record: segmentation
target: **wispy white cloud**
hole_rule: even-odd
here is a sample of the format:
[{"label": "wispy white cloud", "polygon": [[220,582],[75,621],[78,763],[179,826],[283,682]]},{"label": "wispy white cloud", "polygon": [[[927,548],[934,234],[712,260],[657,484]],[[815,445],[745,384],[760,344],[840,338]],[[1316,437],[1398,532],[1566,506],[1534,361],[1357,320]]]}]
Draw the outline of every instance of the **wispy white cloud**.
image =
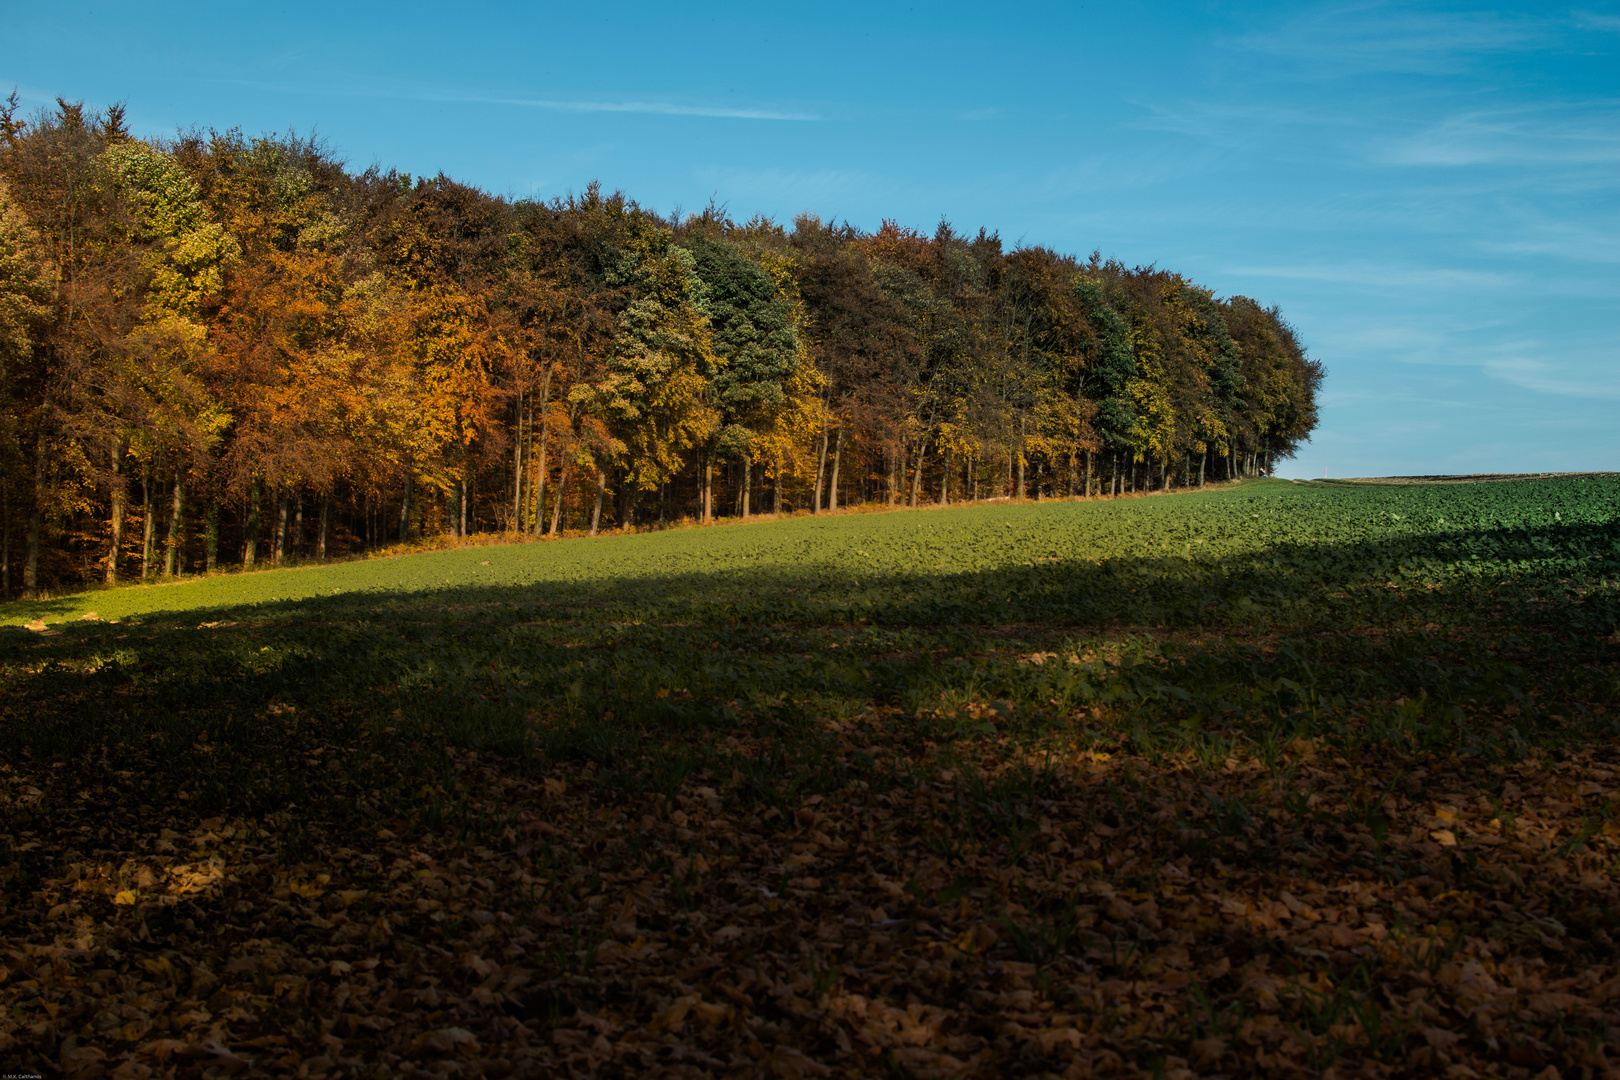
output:
[{"label": "wispy white cloud", "polygon": [[686,104],[656,101],[595,101],[448,95],[423,95],[425,100],[451,101],[473,104],[489,104],[574,113],[617,113],[772,121],[814,121],[820,118],[813,114],[756,108]]},{"label": "wispy white cloud", "polygon": [[355,97],[460,104],[492,105],[570,113],[610,113],[770,121],[814,121],[821,118],[810,113],[747,106],[700,104],[653,100],[593,100],[558,98],[534,98],[453,91],[402,84],[398,81],[346,80],[309,81],[292,84],[251,80],[231,79],[223,81],[275,92],[337,97]]},{"label": "wispy white cloud", "polygon": [[1375,150],[1375,155],[1386,164],[1428,166],[1579,164],[1607,164],[1620,161],[1620,101],[1602,100],[1549,106],[1531,105],[1508,110],[1479,111],[1453,116]]},{"label": "wispy white cloud", "polygon": [[1572,13],[1575,24],[1578,28],[1614,32],[1620,32],[1620,16],[1611,15],[1578,10]]},{"label": "wispy white cloud", "polygon": [[[1569,339],[1547,334],[1548,327],[1525,328],[1489,318],[1484,311],[1479,319],[1437,319],[1423,315],[1390,313],[1378,320],[1347,318],[1316,325],[1312,353],[1327,358],[1339,377],[1330,385],[1340,406],[1376,401],[1421,403],[1425,408],[1461,393],[1475,406],[1526,412],[1527,401],[1503,398],[1500,393],[1477,393],[1482,383],[1501,383],[1539,395],[1606,401],[1620,399],[1620,357],[1612,343],[1599,337]],[[1334,366],[1335,357],[1356,357],[1357,363]]]},{"label": "wispy white cloud", "polygon": [[[1350,326],[1318,325],[1313,336],[1312,352],[1325,357],[1354,356],[1390,364],[1417,366],[1432,369],[1450,369],[1479,368],[1480,358],[1469,346],[1468,328],[1432,326],[1410,318],[1386,318],[1377,321],[1359,320]],[[1374,392],[1385,393],[1388,387],[1380,387]]]},{"label": "wispy white cloud", "polygon": [[1607,365],[1602,371],[1576,372],[1536,357],[1516,356],[1489,360],[1483,365],[1490,376],[1520,388],[1545,394],[1586,399],[1620,400],[1620,379],[1616,376],[1617,365]]},{"label": "wispy white cloud", "polygon": [[1232,266],[1222,271],[1228,275],[1318,281],[1393,291],[1404,291],[1413,289],[1464,290],[1496,289],[1511,286],[1515,279],[1510,275],[1493,271],[1479,271],[1442,268],[1404,268],[1365,263]]},{"label": "wispy white cloud", "polygon": [[1557,36],[1562,27],[1553,19],[1506,15],[1495,12],[1434,12],[1399,10],[1389,3],[1325,3],[1304,10],[1274,29],[1248,34],[1236,40],[1240,47],[1309,65],[1309,72],[1320,77],[1335,77],[1354,72],[1440,74],[1459,71],[1479,55],[1540,48]]},{"label": "wispy white cloud", "polygon": [[1228,145],[1238,141],[1250,143],[1274,141],[1277,128],[1321,125],[1328,119],[1321,110],[1266,102],[1233,102],[1209,100],[1194,100],[1171,103],[1142,101],[1133,102],[1145,111],[1145,115],[1129,124],[1134,127],[1218,140]]},{"label": "wispy white cloud", "polygon": [[[1480,242],[1478,246],[1482,251],[1512,255],[1537,255],[1582,262],[1615,264],[1620,263],[1620,230],[1585,228],[1571,224],[1558,224],[1538,230],[1536,234],[1513,240]],[[1588,282],[1575,289],[1565,285],[1566,291],[1577,291],[1583,295],[1615,296],[1617,292],[1615,286],[1603,287],[1597,283]]]}]

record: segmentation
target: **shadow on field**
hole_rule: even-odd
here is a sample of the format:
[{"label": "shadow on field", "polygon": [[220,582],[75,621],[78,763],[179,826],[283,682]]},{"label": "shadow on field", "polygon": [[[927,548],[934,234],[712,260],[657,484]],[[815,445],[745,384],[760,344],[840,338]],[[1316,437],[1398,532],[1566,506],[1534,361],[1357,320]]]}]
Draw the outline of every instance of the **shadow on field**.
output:
[{"label": "shadow on field", "polygon": [[[1240,1072],[1252,1015],[1277,1015],[1310,1051],[1299,1071],[1319,1076],[1340,1054],[1375,1058],[1384,1073],[1433,1065],[1432,1043],[1491,1055],[1461,963],[1489,962],[1502,985],[1606,988],[1620,950],[1608,852],[1611,772],[1587,767],[1613,754],[1619,528],[1574,525],[1399,538],[1373,545],[1280,545],[1246,558],[1082,559],[966,572],[877,572],[869,566],[628,575],[606,582],[354,594],[69,625],[44,636],[0,628],[0,942],[13,946],[7,1006],[34,1026],[40,1062],[68,1060],[48,1022],[136,1047],[111,994],[174,1003],[170,1030],[307,1065],[334,1042],[360,1061],[512,1043],[516,1020],[545,1052],[596,1044],[598,1016],[636,1018],[649,1040],[619,1046],[707,1045],[730,1027],[695,1019],[740,997],[776,1044],[829,1058],[843,1036],[946,1046],[914,1020],[957,1010],[962,1032],[1025,1032],[1036,1000],[1055,1023],[1094,1013],[1084,1039],[1027,1037],[1021,1073],[1053,1075],[1058,1048],[1110,1046],[1116,1062],[1150,1044]],[[1502,1008],[1518,1027],[1494,1029],[1535,1067],[1572,1059],[1574,990],[1556,1008]],[[1584,739],[1599,750],[1577,768],[1532,748]],[[1137,994],[1130,1027],[1092,1004]],[[478,985],[500,961],[524,980]],[[981,1075],[1012,1075],[995,1046]]]},{"label": "shadow on field", "polygon": [[1519,715],[1514,738],[1533,738],[1536,719],[1614,700],[1620,526],[1566,525],[1411,537],[1359,545],[1283,544],[1249,558],[1213,559],[1196,555],[1037,563],[966,573],[887,573],[851,568],[746,569],[527,587],[455,587],[412,593],[366,593],[103,623],[68,623],[48,636],[1,628],[0,756],[116,764],[139,757],[157,785],[184,786],[211,803],[259,810],[303,799],[312,776],[296,764],[320,746],[356,751],[348,765],[377,780],[404,742],[459,745],[521,759],[538,751],[611,763],[648,743],[709,742],[740,725],[788,731],[813,716],[853,715],[876,706],[912,717],[920,737],[945,738],[992,723],[1031,735],[1062,723],[1078,738],[1224,753],[1234,739],[1286,738],[1303,731],[1467,745],[1481,716]]}]

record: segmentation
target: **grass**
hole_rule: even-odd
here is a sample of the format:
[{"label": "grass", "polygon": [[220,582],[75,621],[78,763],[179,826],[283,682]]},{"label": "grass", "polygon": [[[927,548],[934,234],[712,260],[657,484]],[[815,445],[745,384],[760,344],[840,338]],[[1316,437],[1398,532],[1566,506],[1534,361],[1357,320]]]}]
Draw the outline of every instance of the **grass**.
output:
[{"label": "grass", "polygon": [[[13,949],[0,1042],[41,1061],[234,1066],[208,1045],[276,1069],[321,1056],[337,1071],[445,1057],[633,1074],[677,1066],[666,1048],[804,1073],[793,1054],[843,1070],[1043,1072],[1082,1058],[1095,1070],[1248,1069],[1262,1052],[1310,1069],[1371,1060],[1415,1070],[1504,1061],[1488,1040],[1544,1065],[1604,1053],[1608,1006],[1581,986],[1580,956],[1609,963],[1620,895],[1598,885],[1615,855],[1605,762],[1614,756],[1620,621],[1620,479],[1593,477],[1425,487],[1258,482],[1174,497],[836,516],[552,543],[491,546],[107,590],[0,607],[0,873],[15,903],[0,913],[0,950]],[[1462,1002],[1465,960],[1524,990],[1501,1033],[1402,995],[1427,981]],[[134,1039],[97,1026],[110,992],[149,994],[157,959],[186,968]],[[599,1021],[612,1030],[608,1051],[573,1039]],[[319,956],[328,976],[295,970],[291,956]],[[419,980],[460,990],[438,1006]],[[1530,1002],[1560,993],[1557,1018]]]}]

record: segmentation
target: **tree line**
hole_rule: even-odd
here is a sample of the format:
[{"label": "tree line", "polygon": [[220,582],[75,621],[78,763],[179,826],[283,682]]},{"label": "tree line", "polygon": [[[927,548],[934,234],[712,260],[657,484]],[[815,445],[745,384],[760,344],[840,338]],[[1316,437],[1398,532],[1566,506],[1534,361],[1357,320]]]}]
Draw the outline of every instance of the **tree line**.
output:
[{"label": "tree line", "polygon": [[133,139],[120,104],[95,112],[74,101],[22,118],[15,94],[0,106],[0,591],[6,596],[87,581],[116,582],[336,555],[431,536],[500,532],[533,537],[846,506],[1121,494],[1263,473],[1310,436],[1322,373],[1279,312],[1240,295],[1225,300],[1173,272],[1019,246],[940,224],[930,235],[886,221],[875,233],[801,214],[789,227],[760,216],[739,224],[721,207],[663,217],[597,185],[553,200],[501,198],[447,178],[348,169],[315,139],[194,130],[161,141]]}]

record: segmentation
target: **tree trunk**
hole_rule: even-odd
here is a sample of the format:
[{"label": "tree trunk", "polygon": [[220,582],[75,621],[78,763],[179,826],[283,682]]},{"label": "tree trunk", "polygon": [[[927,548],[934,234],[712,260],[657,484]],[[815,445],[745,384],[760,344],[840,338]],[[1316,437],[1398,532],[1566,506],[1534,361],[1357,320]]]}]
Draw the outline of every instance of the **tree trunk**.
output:
[{"label": "tree trunk", "polygon": [[319,523],[319,531],[317,543],[317,557],[321,562],[326,560],[329,517],[330,493],[325,491],[322,495]]},{"label": "tree trunk", "polygon": [[828,497],[828,510],[833,511],[838,510],[840,472],[841,466],[841,454],[844,428],[841,424],[837,432]]},{"label": "tree trunk", "polygon": [[535,505],[533,523],[530,532],[530,536],[537,537],[541,534],[545,508],[544,504],[547,481],[546,465],[549,430],[543,426],[538,455],[538,462],[535,472]]},{"label": "tree trunk", "polygon": [[405,478],[400,518],[400,543],[404,543],[408,540],[412,503],[412,475],[408,469]]},{"label": "tree trunk", "polygon": [[277,515],[275,541],[272,556],[272,566],[278,566],[282,565],[286,556],[286,549],[289,520],[289,497],[283,492],[277,496]]},{"label": "tree trunk", "polygon": [[700,496],[700,523],[706,525],[712,522],[713,455],[711,451],[704,454],[704,463]]},{"label": "tree trunk", "polygon": [[560,518],[567,496],[567,487],[570,476],[570,469],[571,463],[565,459],[559,478],[559,482],[548,534],[554,537],[558,535]]},{"label": "tree trunk", "polygon": [[591,522],[590,535],[594,537],[598,534],[600,523],[606,487],[606,473],[601,464],[597,462],[596,469],[596,489],[593,513]]},{"label": "tree trunk", "polygon": [[10,600],[10,542],[9,487],[0,483],[0,600]]},{"label": "tree trunk", "polygon": [[126,481],[121,468],[126,449],[120,445],[114,452],[112,466],[112,479],[110,487],[110,544],[104,579],[105,583],[110,586],[117,583],[119,556],[122,542],[126,499],[127,495]]},{"label": "tree trunk", "polygon": [[[544,500],[547,477],[546,472],[546,462],[549,434],[549,426],[546,422],[546,412],[549,401],[549,387],[554,369],[548,365],[543,376],[539,406],[539,421],[541,430],[538,460],[533,487],[535,491],[535,503],[533,523],[530,535],[536,537],[540,535],[544,511]],[[533,424],[533,414],[531,410],[531,432]]]},{"label": "tree trunk", "polygon": [[514,494],[511,510],[509,531],[519,531],[522,511],[523,477],[524,408],[521,392],[517,405],[516,428],[514,440]]},{"label": "tree trunk", "polygon": [[909,505],[913,508],[918,507],[929,439],[925,434],[919,442],[909,501]]},{"label": "tree trunk", "polygon": [[751,458],[745,454],[742,458],[742,482],[741,505],[741,517],[746,521],[750,515],[751,475]]},{"label": "tree trunk", "polygon": [[464,469],[459,486],[458,512],[459,518],[459,536],[465,538],[468,534],[468,483]]},{"label": "tree trunk", "polygon": [[1090,498],[1092,494],[1093,456],[1093,451],[1087,450],[1085,454],[1084,487],[1084,494],[1086,498]]},{"label": "tree trunk", "polygon": [[173,501],[166,545],[164,577],[175,577],[183,568],[181,564],[183,498],[183,471],[177,462],[173,494]]},{"label": "tree trunk", "polygon": [[216,571],[217,562],[219,525],[219,504],[217,498],[210,497],[205,517],[204,540],[205,574],[212,574]]},{"label": "tree trunk", "polygon": [[143,548],[141,566],[141,579],[143,583],[151,580],[153,551],[155,540],[155,518],[151,495],[152,479],[151,467],[149,464],[143,468],[142,481],[143,511]]},{"label": "tree trunk", "polygon": [[783,467],[782,455],[779,450],[776,456],[773,486],[773,514],[781,515],[783,509],[782,496],[783,479],[782,475]]},{"label": "tree trunk", "polygon": [[37,438],[36,449],[33,501],[28,518],[23,581],[25,599],[36,599],[38,594],[38,564],[42,525],[43,507],[44,503],[46,440],[42,432]]},{"label": "tree trunk", "polygon": [[891,476],[889,495],[889,502],[891,506],[898,505],[903,502],[907,463],[906,442],[902,440],[896,444],[894,463],[894,470]]},{"label": "tree trunk", "polygon": [[825,420],[818,440],[817,459],[817,469],[812,508],[812,513],[817,515],[821,512],[823,493],[823,481],[825,470],[827,447],[827,434]]},{"label": "tree trunk", "polygon": [[260,509],[262,489],[262,481],[256,476],[251,487],[249,512],[245,528],[245,535],[243,563],[245,569],[250,569],[255,565],[258,536],[260,525]]}]

